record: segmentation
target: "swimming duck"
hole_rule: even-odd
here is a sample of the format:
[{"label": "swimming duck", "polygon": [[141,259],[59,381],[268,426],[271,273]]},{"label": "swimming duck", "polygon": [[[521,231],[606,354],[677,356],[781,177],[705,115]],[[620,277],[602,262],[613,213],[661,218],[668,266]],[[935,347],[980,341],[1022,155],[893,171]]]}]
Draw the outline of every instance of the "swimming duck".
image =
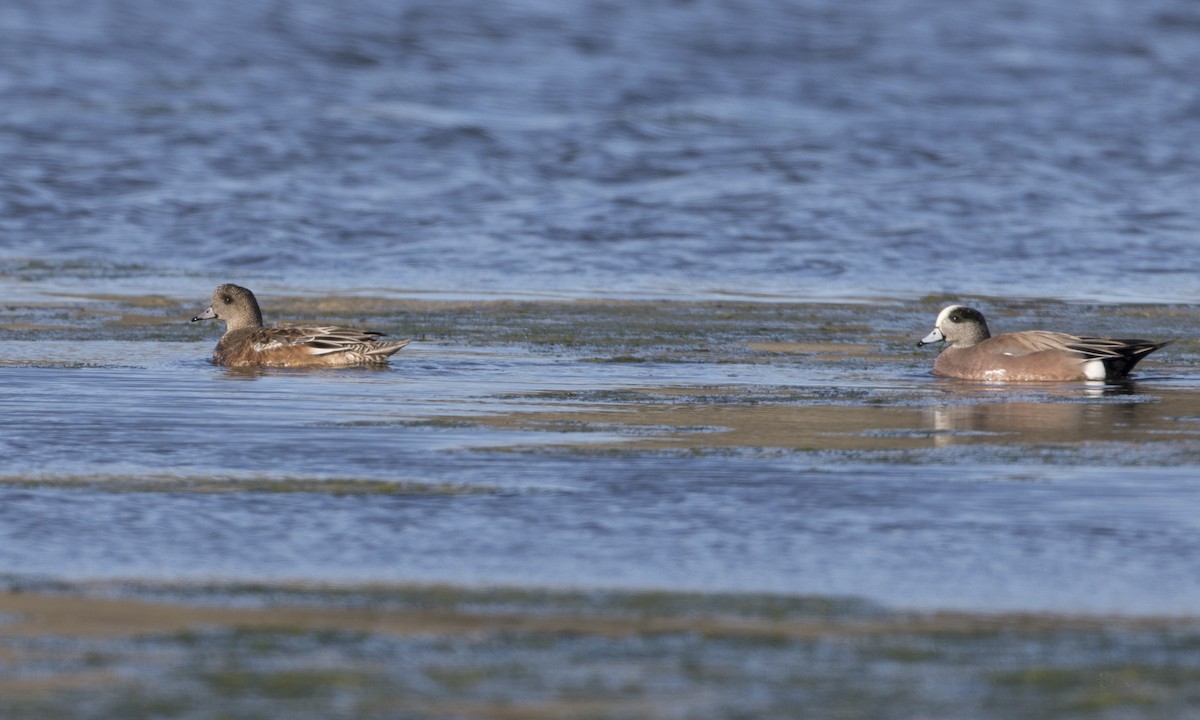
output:
[{"label": "swimming duck", "polygon": [[264,326],[258,302],[250,290],[234,284],[222,284],[215,289],[208,309],[192,318],[192,322],[209,319],[218,319],[225,322],[226,330],[214,350],[212,359],[215,364],[233,367],[324,367],[386,364],[390,356],[410,343],[408,339],[388,342],[378,340],[382,333],[335,326],[288,324]]},{"label": "swimming duck", "polygon": [[940,311],[933,330],[919,342],[918,346],[944,341],[948,345],[935,359],[933,375],[973,380],[1018,382],[1112,380],[1125,376],[1142,358],[1174,341],[1156,342],[1138,339],[1118,339],[1076,336],[1064,333],[1035,330],[1006,333],[992,337],[982,312],[962,305],[952,305]]}]

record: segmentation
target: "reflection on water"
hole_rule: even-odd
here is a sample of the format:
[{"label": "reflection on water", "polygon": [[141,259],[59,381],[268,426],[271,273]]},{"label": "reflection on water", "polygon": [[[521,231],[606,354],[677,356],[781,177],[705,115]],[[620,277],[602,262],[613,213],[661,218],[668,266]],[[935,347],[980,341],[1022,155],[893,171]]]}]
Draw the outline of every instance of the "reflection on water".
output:
[{"label": "reflection on water", "polygon": [[[698,389],[645,387],[635,396],[592,397],[592,402],[533,403],[513,408],[493,408],[493,414],[477,419],[492,427],[542,433],[525,443],[537,444],[555,437],[555,432],[588,428],[624,432],[610,444],[614,447],[634,443],[639,450],[691,450],[721,448],[747,448],[867,452],[924,450],[934,448],[988,444],[999,446],[1061,446],[1070,462],[1086,462],[1089,443],[1159,443],[1157,449],[1142,450],[1138,457],[1156,462],[1180,462],[1166,459],[1173,451],[1185,449],[1180,443],[1200,440],[1200,427],[1194,414],[1200,398],[1193,388],[1177,388],[1168,393],[1152,390],[1137,394],[1132,383],[1122,386],[1005,386],[959,383],[946,395],[943,382],[930,379],[923,391],[907,387],[857,396],[852,402],[836,393],[795,392],[766,394],[759,389],[713,387]],[[636,413],[632,413],[628,401],[636,400]],[[589,395],[575,394],[576,400],[588,400]]]},{"label": "reflection on water", "polygon": [[929,409],[937,445],[945,446],[969,442],[994,442],[1039,444],[1150,440],[1155,434],[1180,432],[1185,429],[1178,421],[1178,415],[1192,412],[1200,398],[1192,391],[1183,390],[1162,395],[1152,392],[1140,395],[1134,382],[1118,385],[1084,385],[1067,392],[1061,390],[1036,399],[1022,397],[1020,388],[1007,388],[1002,391],[1016,395],[1013,400],[1007,400],[993,391],[983,393],[983,397],[959,404],[934,406]]}]

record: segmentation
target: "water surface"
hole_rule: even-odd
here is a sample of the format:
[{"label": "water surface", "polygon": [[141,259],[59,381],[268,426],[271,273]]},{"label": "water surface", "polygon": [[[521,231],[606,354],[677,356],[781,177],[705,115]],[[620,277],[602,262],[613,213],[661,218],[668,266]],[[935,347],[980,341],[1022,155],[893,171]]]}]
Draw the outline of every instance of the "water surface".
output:
[{"label": "water surface", "polygon": [[[0,452],[4,457],[0,571],[66,578],[241,579],[640,587],[855,595],[896,606],[1185,614],[1195,609],[1196,358],[1197,86],[1200,15],[1182,0],[1156,0],[1136,6],[905,2],[464,3],[76,2],[10,4],[0,15],[0,89],[8,109],[0,123]],[[945,302],[978,303],[998,328],[1045,327],[1104,335],[1180,338],[1125,385],[1009,388],[938,381],[927,375],[933,352],[912,347]],[[387,371],[229,372],[206,362],[219,329],[185,324],[223,280],[252,285],[270,319],[340,321],[417,339]]]},{"label": "water surface", "polygon": [[[860,306],[751,303],[445,303],[338,300],[326,312],[359,314],[397,335],[420,337],[384,370],[230,370],[207,363],[216,329],[184,323],[184,299],[147,309],[142,301],[109,299],[92,327],[39,332],[78,340],[9,340],[0,353],[0,441],[8,459],[0,487],[0,565],[11,574],[69,579],[142,578],[164,581],[257,580],[697,590],[861,597],[896,608],[1189,614],[1200,596],[1190,569],[1197,549],[1195,466],[1200,440],[1194,342],[1145,361],[1136,380],[1121,384],[1003,386],[933,379],[931,351],[913,346],[937,304],[896,302],[885,312],[862,314]],[[1174,308],[1089,309],[1062,322],[1142,326],[1165,338],[1180,329]],[[45,307],[20,310],[13,326],[39,325]],[[856,312],[863,325],[845,326],[842,319]],[[135,339],[150,330],[165,339]]]},{"label": "water surface", "polygon": [[[539,717],[771,718],[797,716],[1041,718],[1196,716],[1200,407],[1196,233],[1200,230],[1200,11],[1188,0],[1045,2],[674,0],[631,2],[300,0],[13,0],[0,9],[0,715],[16,717]],[[1112,385],[1001,386],[932,379],[933,349],[913,346],[950,301],[979,306],[996,331],[1029,328],[1179,341],[1142,363],[1134,380]],[[384,370],[228,371],[207,362],[220,328],[188,323],[222,281],[251,286],[269,320],[341,322],[415,340]]]},{"label": "water surface", "polygon": [[1187,0],[1153,0],[1126,6],[1091,1],[1060,7],[1038,2],[768,2],[753,0],[589,4],[434,2],[212,2],[103,2],[10,2],[0,17],[0,88],[8,110],[0,121],[0,269],[9,296],[44,287],[155,292],[185,288],[202,299],[217,281],[240,280],[266,289],[447,294],[838,298],[918,297],[933,292],[1099,300],[1197,301],[1194,241],[1200,203],[1196,65],[1200,60],[1200,17]]}]

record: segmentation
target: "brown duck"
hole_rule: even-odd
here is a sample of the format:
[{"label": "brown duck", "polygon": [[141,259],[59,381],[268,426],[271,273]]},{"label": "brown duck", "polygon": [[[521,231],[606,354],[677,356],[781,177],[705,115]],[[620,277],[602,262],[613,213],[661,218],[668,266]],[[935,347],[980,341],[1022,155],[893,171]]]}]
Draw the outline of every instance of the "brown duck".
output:
[{"label": "brown duck", "polygon": [[214,290],[210,307],[191,321],[218,319],[226,323],[226,331],[215,348],[212,359],[215,364],[233,367],[325,367],[386,364],[390,356],[410,343],[410,339],[387,342],[378,340],[381,333],[335,326],[288,324],[264,326],[256,298],[250,290],[233,284],[222,284]]},{"label": "brown duck", "polygon": [[1136,339],[1118,339],[1076,336],[1063,333],[1033,330],[1007,333],[991,337],[984,315],[977,310],[959,304],[944,308],[936,319],[934,330],[919,342],[918,346],[943,341],[948,345],[936,358],[933,369],[933,375],[965,379],[999,382],[1098,381],[1112,380],[1125,376],[1142,358],[1174,341],[1158,342]]}]

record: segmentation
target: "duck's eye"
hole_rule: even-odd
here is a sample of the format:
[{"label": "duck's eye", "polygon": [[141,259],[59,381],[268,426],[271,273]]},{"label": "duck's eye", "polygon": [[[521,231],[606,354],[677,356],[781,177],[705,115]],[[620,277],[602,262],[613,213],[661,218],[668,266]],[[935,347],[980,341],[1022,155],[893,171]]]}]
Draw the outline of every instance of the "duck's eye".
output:
[{"label": "duck's eye", "polygon": [[961,322],[962,320],[961,316],[956,314],[953,314],[949,316],[949,318],[952,322],[957,323]]},{"label": "duck's eye", "polygon": [[232,297],[229,295],[224,295],[220,298],[224,304],[231,304],[232,302]]}]

